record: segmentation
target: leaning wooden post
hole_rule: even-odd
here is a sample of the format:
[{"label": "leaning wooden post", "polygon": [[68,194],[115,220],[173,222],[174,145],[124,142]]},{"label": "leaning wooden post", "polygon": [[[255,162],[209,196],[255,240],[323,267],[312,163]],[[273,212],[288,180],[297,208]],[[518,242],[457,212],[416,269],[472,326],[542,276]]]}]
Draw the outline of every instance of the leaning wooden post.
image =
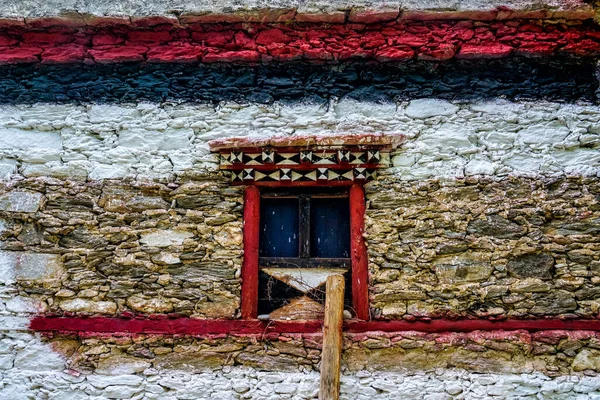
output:
[{"label": "leaning wooden post", "polygon": [[319,397],[320,400],[339,400],[342,344],[342,332],[344,301],[344,287],[345,283],[343,275],[338,274],[328,276],[326,283],[326,296],[323,335],[323,344],[321,360],[321,375]]}]

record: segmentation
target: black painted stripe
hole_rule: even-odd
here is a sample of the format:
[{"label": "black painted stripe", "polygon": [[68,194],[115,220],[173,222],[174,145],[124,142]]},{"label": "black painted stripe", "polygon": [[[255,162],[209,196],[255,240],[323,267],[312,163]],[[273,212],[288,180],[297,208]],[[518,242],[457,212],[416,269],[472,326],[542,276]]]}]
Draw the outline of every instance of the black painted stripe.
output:
[{"label": "black painted stripe", "polygon": [[397,65],[358,63],[334,66],[301,64],[248,66],[185,64],[164,64],[52,65],[0,66],[0,103],[67,102],[100,102],[163,101],[167,100],[180,101],[217,102],[227,100],[264,103],[276,101],[325,101],[333,96],[340,98],[345,96],[364,101],[384,102],[427,97],[460,100],[500,97],[516,100],[523,99],[543,99],[555,101],[596,101],[595,59],[535,59],[517,58],[509,60],[458,60],[442,63],[415,62]]}]

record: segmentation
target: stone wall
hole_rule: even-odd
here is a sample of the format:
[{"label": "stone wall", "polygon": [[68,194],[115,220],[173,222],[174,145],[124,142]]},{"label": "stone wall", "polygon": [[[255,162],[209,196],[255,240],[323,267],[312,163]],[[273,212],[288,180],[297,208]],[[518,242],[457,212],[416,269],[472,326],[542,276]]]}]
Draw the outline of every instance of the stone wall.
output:
[{"label": "stone wall", "polygon": [[[0,400],[34,397],[82,399],[93,398],[124,399],[132,398],[165,399],[214,398],[223,399],[316,399],[319,382],[318,372],[307,369],[303,371],[280,370],[282,364],[276,364],[278,371],[264,371],[265,362],[295,358],[306,359],[307,354],[299,352],[306,348],[315,355],[318,342],[309,338],[286,337],[248,344],[249,338],[204,340],[179,338],[141,337],[85,338],[80,342],[67,338],[52,341],[52,345],[44,344],[34,334],[14,331],[0,333]],[[367,359],[376,370],[345,370],[341,382],[341,399],[396,399],[400,396],[415,399],[547,398],[589,400],[600,396],[600,383],[589,368],[598,364],[598,337],[592,333],[574,335],[563,332],[531,335],[524,332],[511,332],[488,336],[477,334],[426,335],[414,333],[354,337],[355,342],[347,341],[354,349],[353,358],[344,360],[344,369],[350,365],[361,369]],[[263,354],[243,358],[245,366],[199,364],[208,359],[224,361],[228,352],[252,351],[251,347]],[[73,369],[76,346],[83,346],[83,360],[98,360],[95,372]],[[379,369],[388,362],[397,368],[398,360],[406,362],[410,359],[421,368],[384,372]],[[535,355],[530,366],[519,364],[527,350]],[[488,367],[512,368],[517,365],[517,371],[493,372]],[[564,366],[581,372],[562,377]],[[303,340],[304,347],[291,347],[286,345]],[[531,366],[546,367],[546,374]],[[463,369],[465,365],[477,372],[469,372]],[[463,368],[446,368],[453,364]]]},{"label": "stone wall", "polygon": [[[600,112],[597,97],[596,57],[600,48],[593,7],[577,2],[525,2],[440,4],[436,2],[365,3],[353,8],[345,3],[271,4],[282,8],[259,11],[261,3],[186,4],[170,0],[144,5],[132,0],[108,7],[102,2],[25,2],[0,8],[0,46],[0,90],[0,398],[185,398],[307,399],[316,397],[322,337],[317,333],[272,333],[266,321],[264,331],[190,334],[172,329],[153,334],[150,325],[176,326],[173,321],[194,321],[196,327],[216,323],[247,324],[240,320],[243,188],[230,185],[207,142],[222,138],[380,133],[402,135],[403,141],[377,179],[367,184],[366,236],[369,254],[371,326],[423,326],[433,319],[493,320],[495,330],[463,332],[367,331],[349,329],[344,335],[342,398],[363,399],[600,398],[600,335],[595,331],[600,313]],[[139,321],[145,329],[105,332],[77,330],[35,333],[36,321]],[[570,319],[584,320],[593,330],[508,330],[508,321],[542,319],[567,326]],[[509,57],[502,60],[469,60],[480,57]]]},{"label": "stone wall", "polygon": [[[165,62],[207,63],[224,62],[251,63],[290,62],[299,61],[335,63],[351,60],[390,62],[397,63],[411,60],[444,61],[455,57],[464,59],[503,58],[515,55],[528,57],[558,55],[597,56],[600,52],[600,42],[595,25],[576,20],[565,20],[562,14],[551,12],[522,19],[508,13],[483,14],[472,19],[412,20],[410,15],[397,21],[398,12],[377,14],[360,12],[340,13],[322,21],[317,17],[312,20],[286,18],[291,14],[284,11],[275,21],[266,21],[262,18],[232,17],[221,23],[206,23],[210,16],[190,16],[177,19],[163,18],[148,19],[141,21],[90,21],[83,17],[73,18],[49,32],[45,29],[60,24],[56,21],[40,21],[30,20],[21,24],[0,19],[0,43],[4,48],[0,58],[2,64],[42,63],[51,64],[138,62],[160,63]],[[583,19],[589,19],[594,15],[588,12]]]},{"label": "stone wall", "polygon": [[[600,335],[590,331],[542,331],[534,333],[523,331],[477,331],[468,333],[376,332],[344,334],[343,370],[350,374],[360,371],[405,371],[415,372],[440,368],[458,368],[480,373],[529,373],[536,371],[548,376],[559,376],[584,372],[593,375],[600,369]],[[137,364],[138,373],[150,367],[162,372],[182,370],[197,372],[220,368],[224,366],[237,367],[243,366],[268,371],[318,371],[322,344],[322,334],[275,334],[243,335],[233,333],[229,335],[210,335],[202,337],[175,335],[137,335],[113,334],[72,336],[60,334],[46,338],[55,350],[64,358],[69,368],[85,373],[106,373],[115,365]]]},{"label": "stone wall", "polygon": [[439,98],[458,101],[504,98],[511,100],[546,100],[571,103],[579,101],[592,102],[596,100],[597,81],[595,77],[596,62],[594,58],[560,57],[537,58],[512,57],[500,60],[452,60],[442,63],[418,61],[384,64],[357,61],[328,65],[321,62],[269,63],[256,65],[167,63],[118,63],[87,65],[73,64],[62,65],[43,64],[0,65],[0,104],[65,103],[99,103],[117,105],[126,102],[135,103],[148,101],[153,103],[176,102],[188,102],[214,105],[223,102],[260,104],[283,103],[316,103],[326,106],[335,99],[351,98],[363,102],[386,103],[424,98]]},{"label": "stone wall", "polygon": [[[0,129],[4,133],[0,140],[0,174],[6,182],[5,191],[14,190],[11,182],[26,178],[47,177],[75,181],[113,179],[155,180],[166,183],[194,179],[201,180],[216,173],[219,159],[208,150],[208,141],[219,138],[300,135],[326,135],[376,133],[405,135],[405,141],[392,160],[391,173],[403,180],[452,179],[481,175],[503,178],[511,174],[534,177],[560,175],[597,176],[600,166],[600,109],[591,103],[569,104],[546,101],[509,101],[505,100],[449,101],[438,99],[421,99],[376,104],[350,98],[332,99],[329,103],[293,104],[278,102],[271,105],[224,102],[217,105],[146,103],[117,105],[93,104],[88,106],[35,104],[0,107]],[[555,88],[563,92],[567,85]]]},{"label": "stone wall", "polygon": [[41,311],[52,313],[78,313],[116,315],[124,312],[149,314],[172,313],[201,318],[232,318],[238,316],[239,306],[242,232],[241,227],[242,202],[240,189],[231,187],[216,173],[212,177],[180,184],[127,183],[122,181],[88,183],[42,179],[15,182],[0,199],[3,216],[2,277],[7,284],[17,282],[22,292],[35,301]]},{"label": "stone wall", "polygon": [[[52,286],[40,293],[35,278],[26,291],[42,300],[49,312],[87,311],[114,315],[124,311],[176,313],[234,317],[237,312],[241,250],[242,189],[228,186],[226,177],[217,172],[217,158],[208,151],[207,141],[224,137],[351,133],[403,133],[405,142],[392,158],[392,166],[367,187],[368,199],[367,232],[371,253],[374,307],[379,315],[401,317],[407,305],[429,307],[418,313],[477,315],[490,307],[499,315],[521,316],[545,314],[541,309],[531,312],[531,300],[512,296],[543,298],[549,292],[565,301],[565,306],[550,313],[593,317],[597,312],[594,293],[598,226],[598,193],[600,113],[595,105],[495,100],[466,103],[427,99],[377,105],[346,99],[323,105],[296,104],[248,105],[225,103],[217,106],[159,104],[74,106],[62,105],[3,106],[0,123],[5,134],[0,145],[4,181],[0,204],[3,220],[3,256],[8,267],[20,263],[21,251],[34,258],[39,271],[52,271]],[[180,288],[179,274],[189,281],[191,272],[210,275],[212,282],[198,282],[184,297],[174,301],[162,299]],[[218,313],[197,311],[198,304],[217,300],[230,304]],[[150,305],[133,296],[142,291],[160,295]],[[469,264],[470,275],[453,274],[461,268]],[[453,293],[436,293],[441,282]],[[421,303],[428,295],[438,300]]]},{"label": "stone wall", "polygon": [[[413,184],[387,176],[367,185],[367,227],[371,272],[371,299],[375,317],[397,318],[434,317],[496,317],[526,318],[550,315],[593,318],[598,314],[599,267],[598,248],[600,186],[595,178],[507,178],[501,181],[480,177],[445,183],[433,180]],[[0,199],[3,221],[2,277],[5,283],[18,283],[22,294],[35,299],[41,310],[52,313],[76,312],[111,315],[129,312],[150,314],[171,312],[192,317],[236,317],[239,306],[241,255],[241,189],[217,179],[163,185],[107,181],[95,184],[32,179],[15,182]]]},{"label": "stone wall", "polygon": [[593,13],[593,8],[582,1],[543,0],[505,0],[453,1],[441,3],[434,0],[408,0],[383,2],[375,0],[348,1],[344,0],[328,1],[318,0],[303,2],[295,0],[281,0],[266,2],[259,0],[246,0],[242,2],[218,0],[204,1],[200,3],[192,3],[181,0],[156,0],[151,3],[138,0],[126,0],[115,4],[97,0],[53,0],[42,4],[29,0],[15,3],[9,0],[4,0],[1,4],[1,17],[14,19],[49,18],[60,16],[75,18],[84,16],[133,18],[159,16],[174,19],[183,14],[212,17],[223,18],[223,13],[227,16],[236,15],[269,18],[285,16],[292,17],[296,16],[333,15],[344,15],[353,9],[359,13],[382,14],[396,18],[402,14],[430,12],[435,15],[441,12],[453,15],[471,16],[500,14],[509,17],[516,14],[551,15],[556,12],[557,17],[564,17],[572,14],[590,18]]},{"label": "stone wall", "polygon": [[528,318],[550,316],[596,318],[599,312],[600,269],[600,187],[597,180],[578,177],[537,179],[511,177],[499,181],[481,177],[475,177],[453,182],[425,181],[411,184],[390,176],[367,185],[367,231],[372,280],[371,299],[376,317],[412,319],[422,317]]}]

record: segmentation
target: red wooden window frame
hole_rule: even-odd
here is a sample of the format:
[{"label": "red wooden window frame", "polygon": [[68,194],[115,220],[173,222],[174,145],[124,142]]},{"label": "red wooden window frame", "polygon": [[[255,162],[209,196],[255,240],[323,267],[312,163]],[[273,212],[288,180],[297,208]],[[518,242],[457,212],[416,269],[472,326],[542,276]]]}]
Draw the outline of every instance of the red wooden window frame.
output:
[{"label": "red wooden window frame", "polygon": [[[258,310],[259,244],[260,206],[260,189],[254,185],[249,185],[245,187],[244,202],[244,237],[243,241],[244,255],[242,269],[242,275],[241,314],[243,319],[256,319]],[[351,243],[350,248],[352,269],[351,273],[352,279],[352,292],[353,306],[357,318],[361,320],[368,320],[370,316],[368,296],[368,262],[366,245],[363,235],[364,231],[365,197],[363,185],[355,184],[350,187],[349,195],[350,217],[350,231]]]}]

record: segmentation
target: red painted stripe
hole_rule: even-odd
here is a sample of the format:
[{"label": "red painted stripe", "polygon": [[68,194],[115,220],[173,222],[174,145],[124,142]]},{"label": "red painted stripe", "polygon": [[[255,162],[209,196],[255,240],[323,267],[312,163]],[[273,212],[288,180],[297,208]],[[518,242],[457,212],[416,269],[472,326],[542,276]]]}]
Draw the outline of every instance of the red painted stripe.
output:
[{"label": "red painted stripe", "polygon": [[255,186],[247,186],[245,190],[244,203],[244,256],[241,276],[242,276],[241,308],[242,318],[248,319],[257,317],[258,305],[258,281],[259,267],[258,263],[259,255],[260,193],[259,189]]},{"label": "red painted stripe", "polygon": [[534,56],[564,55],[597,56],[600,52],[600,29],[595,25],[587,23],[570,26],[556,21],[539,24],[523,19],[504,21],[443,20],[418,21],[401,19],[396,21],[369,23],[303,23],[293,22],[285,24],[237,23],[198,23],[187,25],[166,23],[156,26],[133,25],[61,26],[40,29],[35,23],[25,26],[8,26],[0,24],[0,64],[29,63],[109,63],[133,61],[162,62],[232,62],[249,63],[286,62],[302,60],[319,63],[352,60],[375,60],[381,62],[401,62],[414,59],[439,61],[454,58],[497,58],[515,55]]},{"label": "red painted stripe", "polygon": [[[276,333],[318,333],[322,331],[322,321],[274,321],[264,322],[256,320],[202,320],[185,318],[163,319],[139,319],[108,317],[55,317],[37,316],[31,321],[30,329],[41,332],[108,333],[208,335],[215,334],[253,334]],[[430,332],[460,332],[504,330],[520,330],[533,331],[555,330],[600,331],[600,320],[579,320],[540,319],[536,320],[507,320],[501,321],[479,320],[437,320],[412,322],[408,321],[345,321],[344,332],[357,333],[374,331],[393,332],[411,331]]]},{"label": "red painted stripe", "polygon": [[351,254],[352,262],[352,292],[353,306],[357,319],[366,320],[370,319],[368,289],[368,265],[367,250],[363,236],[364,230],[365,206],[365,195],[363,185],[353,185],[350,189],[349,195],[350,213]]},{"label": "red painted stripe", "polygon": [[220,169],[224,170],[241,171],[247,168],[250,168],[257,171],[266,172],[272,172],[284,168],[296,171],[311,171],[319,167],[331,170],[338,170],[360,168],[375,169],[387,167],[387,164],[370,164],[362,163],[364,164],[355,163],[319,164],[308,164],[286,165],[273,164],[253,165],[240,164],[228,165],[221,165]]}]

